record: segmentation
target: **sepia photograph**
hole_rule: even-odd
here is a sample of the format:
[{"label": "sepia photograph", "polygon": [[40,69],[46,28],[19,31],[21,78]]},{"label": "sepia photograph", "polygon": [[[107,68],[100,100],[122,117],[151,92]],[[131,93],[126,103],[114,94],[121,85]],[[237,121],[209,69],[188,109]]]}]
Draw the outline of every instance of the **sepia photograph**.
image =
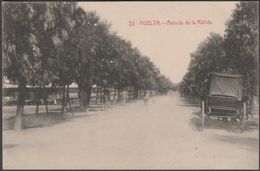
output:
[{"label": "sepia photograph", "polygon": [[18,2],[3,1],[2,6],[2,170],[19,169],[69,170],[84,169],[117,169],[130,170],[135,169],[206,170],[226,169],[259,170],[259,1],[253,1],[146,1],[109,1],[105,2],[83,1],[60,1]]}]

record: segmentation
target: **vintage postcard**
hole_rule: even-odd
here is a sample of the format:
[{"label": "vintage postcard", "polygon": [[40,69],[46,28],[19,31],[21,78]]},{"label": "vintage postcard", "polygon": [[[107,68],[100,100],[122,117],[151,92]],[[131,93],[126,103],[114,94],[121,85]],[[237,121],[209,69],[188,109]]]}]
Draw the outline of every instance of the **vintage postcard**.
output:
[{"label": "vintage postcard", "polygon": [[213,1],[195,1],[183,2],[179,1],[95,2],[46,2],[2,2],[2,161],[3,169],[119,169],[191,169],[259,169],[259,18],[258,1]]}]

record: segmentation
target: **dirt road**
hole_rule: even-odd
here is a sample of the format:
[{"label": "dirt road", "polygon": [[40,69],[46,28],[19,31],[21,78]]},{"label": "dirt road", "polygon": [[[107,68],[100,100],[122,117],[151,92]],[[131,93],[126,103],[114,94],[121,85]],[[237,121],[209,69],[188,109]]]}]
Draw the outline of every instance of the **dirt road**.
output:
[{"label": "dirt road", "polygon": [[209,126],[202,132],[199,128],[199,117],[195,114],[200,111],[200,108],[190,106],[184,103],[178,95],[173,95],[154,98],[146,107],[141,101],[123,106],[118,106],[106,111],[98,112],[90,112],[87,117],[76,118],[64,123],[49,127],[28,129],[20,132],[8,131],[3,131],[3,168],[8,169],[13,168],[32,169],[118,169],[246,169],[255,169],[259,167],[258,162],[259,158],[258,154],[259,148],[258,126],[254,128],[249,128],[241,135],[236,125],[230,125],[221,121],[211,121]]}]

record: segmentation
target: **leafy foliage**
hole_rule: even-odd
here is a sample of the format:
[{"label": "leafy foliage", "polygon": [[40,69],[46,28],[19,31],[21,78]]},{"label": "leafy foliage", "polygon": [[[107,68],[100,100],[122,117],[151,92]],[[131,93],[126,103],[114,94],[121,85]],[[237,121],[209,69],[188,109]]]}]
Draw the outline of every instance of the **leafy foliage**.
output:
[{"label": "leafy foliage", "polygon": [[126,88],[134,87],[136,91],[141,90],[155,90],[163,94],[173,87],[172,83],[160,73],[158,68],[150,61],[148,57],[141,54],[138,49],[133,47],[130,41],[125,40],[115,33],[111,33],[110,26],[107,22],[103,21],[93,12],[86,12],[74,2],[12,3],[3,3],[3,75],[13,82],[42,87],[50,84],[63,87],[77,81],[80,91],[86,91],[90,97],[92,84],[96,84],[104,88],[109,87],[122,90]]},{"label": "leafy foliage", "polygon": [[238,73],[244,75],[244,87],[246,88],[249,95],[250,96],[256,95],[257,87],[257,65],[258,61],[257,54],[257,48],[258,26],[257,11],[258,3],[255,1],[250,2],[248,1],[244,1],[237,4],[236,8],[233,13],[231,20],[227,22],[227,26],[225,38],[225,46],[227,55],[226,56],[226,67],[233,71],[234,73]]},{"label": "leafy foliage", "polygon": [[209,84],[208,81],[210,72],[226,72],[238,74],[242,74],[244,86],[251,98],[256,94],[257,88],[257,35],[258,37],[257,31],[258,27],[257,23],[257,2],[240,2],[237,6],[226,26],[227,26],[224,38],[217,34],[213,33],[204,41],[199,46],[195,52],[191,54],[191,59],[188,70],[182,81],[179,85],[179,88],[182,93],[193,94],[203,96],[207,93]]}]

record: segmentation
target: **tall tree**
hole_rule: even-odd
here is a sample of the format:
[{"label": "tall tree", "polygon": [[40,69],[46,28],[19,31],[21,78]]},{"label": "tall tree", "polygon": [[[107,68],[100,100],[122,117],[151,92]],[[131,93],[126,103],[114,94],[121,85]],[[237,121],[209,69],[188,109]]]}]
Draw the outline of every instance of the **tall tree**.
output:
[{"label": "tall tree", "polygon": [[18,96],[16,116],[15,123],[15,129],[18,130],[22,128],[22,118],[24,106],[25,93],[26,89],[26,84],[31,81],[34,76],[36,71],[39,58],[38,54],[39,50],[37,46],[36,47],[37,41],[33,32],[32,28],[33,10],[33,6],[29,3],[12,3],[8,2],[3,4],[3,42],[2,46],[3,52],[3,75],[13,82],[18,84],[18,89],[19,93]]},{"label": "tall tree", "polygon": [[259,27],[258,17],[259,11],[258,6],[258,2],[254,1],[243,1],[236,5],[235,11],[234,10],[230,19],[227,23],[227,27],[225,37],[225,46],[227,55],[225,61],[226,67],[230,69],[234,73],[242,74],[244,79],[244,85],[250,97],[255,96],[257,91],[258,65],[257,67],[258,61],[257,47],[258,43],[257,41],[258,39],[258,25]]},{"label": "tall tree", "polygon": [[65,110],[66,100],[66,92],[65,90],[66,86],[72,83],[74,79],[75,75],[75,68],[76,62],[75,58],[76,58],[71,45],[72,45],[71,41],[72,41],[73,30],[75,26],[75,21],[74,17],[76,9],[76,3],[72,2],[58,2],[54,3],[48,3],[48,9],[47,16],[50,18],[45,26],[52,31],[52,44],[54,44],[53,52],[52,57],[53,55],[53,61],[50,67],[54,77],[52,82],[62,87],[62,101],[61,114],[64,114]]},{"label": "tall tree", "polygon": [[77,64],[75,68],[75,81],[77,82],[79,90],[79,94],[80,106],[84,111],[88,108],[91,96],[91,92],[94,78],[94,76],[99,75],[96,71],[100,66],[100,60],[103,54],[101,54],[104,50],[104,42],[106,42],[106,35],[110,33],[107,26],[105,23],[101,22],[99,17],[93,12],[85,12],[82,8],[78,8],[75,13],[75,18],[76,20],[75,27],[73,30],[73,38],[74,50],[77,54],[77,58],[76,60]]},{"label": "tall tree", "polygon": [[[46,3],[30,3],[32,7],[32,31],[35,36],[35,38],[37,42],[36,44],[39,49],[38,56],[38,60],[35,74],[34,76],[29,83],[29,84],[33,86],[37,86],[36,93],[35,91],[36,97],[36,115],[37,113],[38,115],[40,98],[43,98],[46,108],[48,114],[47,99],[47,95],[48,97],[47,91],[45,87],[51,83],[53,79],[53,73],[51,67],[51,66],[53,62],[53,56],[55,47],[52,38],[54,32],[53,31],[48,25],[50,21],[50,17],[48,17],[49,7],[50,6]],[[43,88],[43,93],[42,91]]]},{"label": "tall tree", "polygon": [[195,52],[191,54],[191,60],[188,69],[188,73],[184,76],[181,88],[182,87],[188,91],[185,92],[189,91],[194,94],[204,97],[207,93],[209,86],[209,76],[210,72],[220,72],[225,71],[225,66],[224,64],[226,55],[225,52],[224,45],[224,41],[221,35],[215,33],[211,33],[209,37],[200,44]]}]

